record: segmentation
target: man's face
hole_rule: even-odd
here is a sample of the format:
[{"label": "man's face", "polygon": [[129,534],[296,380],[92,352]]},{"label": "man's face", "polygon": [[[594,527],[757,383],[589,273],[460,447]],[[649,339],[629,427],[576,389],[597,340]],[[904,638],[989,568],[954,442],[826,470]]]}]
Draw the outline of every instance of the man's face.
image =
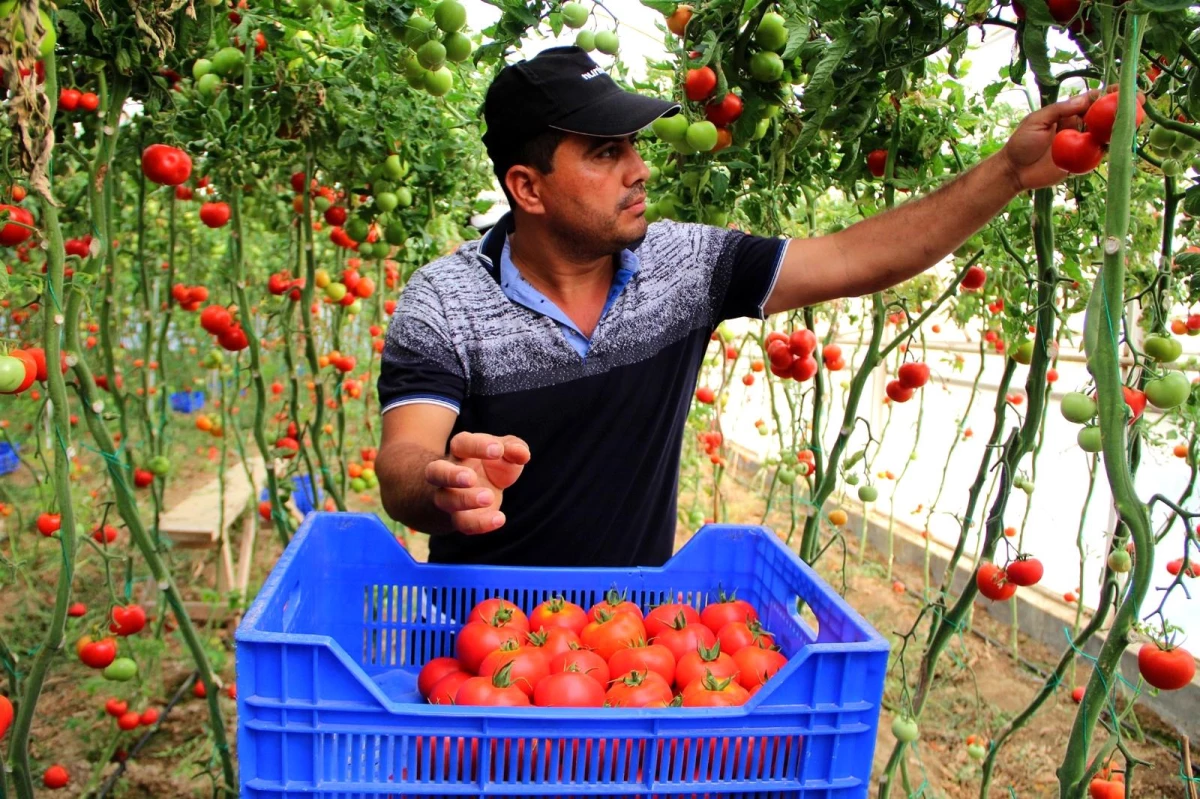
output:
[{"label": "man's face", "polygon": [[645,184],[650,172],[635,147],[636,136],[620,138],[599,138],[569,133],[554,153],[552,172],[539,176],[545,220],[551,230],[562,231],[564,240],[568,241],[584,255],[594,257],[618,252],[641,240],[646,235],[645,202]]}]

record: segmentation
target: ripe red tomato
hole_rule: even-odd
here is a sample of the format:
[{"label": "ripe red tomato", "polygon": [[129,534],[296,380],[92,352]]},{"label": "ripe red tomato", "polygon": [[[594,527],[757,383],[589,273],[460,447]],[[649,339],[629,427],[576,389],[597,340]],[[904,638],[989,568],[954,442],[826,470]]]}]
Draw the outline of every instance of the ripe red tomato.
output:
[{"label": "ripe red tomato", "polygon": [[989,599],[994,600],[1006,600],[1010,598],[1016,593],[1017,585],[1008,580],[1003,569],[993,563],[987,562],[982,564],[977,571],[976,580],[979,592]]},{"label": "ripe red tomato", "polygon": [[14,715],[13,707],[10,700],[6,696],[0,695],[0,739],[3,739],[12,722]]},{"label": "ripe red tomato", "polygon": [[1144,643],[1138,654],[1139,671],[1147,683],[1161,690],[1177,690],[1191,683],[1196,671],[1196,661],[1187,650],[1179,647],[1162,648],[1156,643]]},{"label": "ripe red tomato", "polygon": [[0,246],[15,246],[24,242],[32,236],[33,217],[31,213],[23,207],[5,204],[0,204],[0,219],[7,219],[0,231]]},{"label": "ripe red tomato", "polygon": [[112,622],[109,630],[119,636],[125,637],[138,633],[145,627],[147,618],[145,611],[138,603],[126,606],[115,606],[112,611]]},{"label": "ripe red tomato", "polygon": [[58,107],[60,111],[75,111],[79,104],[81,94],[78,90],[71,88],[67,88],[60,91]]},{"label": "ripe red tomato", "polygon": [[79,602],[75,602],[68,606],[67,616],[74,618],[79,618],[87,614],[87,607],[85,603]]},{"label": "ripe red tomato", "polygon": [[498,627],[480,622],[472,622],[463,626],[458,632],[455,642],[455,655],[463,669],[471,673],[477,673],[485,657],[508,641],[514,641],[519,645],[525,634],[521,630],[507,625]]},{"label": "ripe red tomato", "polygon": [[56,764],[47,768],[43,775],[43,784],[46,788],[53,789],[60,789],[66,786],[70,782],[69,774],[63,766]]},{"label": "ripe red tomato", "polygon": [[220,228],[227,224],[231,216],[231,210],[228,204],[223,202],[205,202],[201,207],[199,212],[200,218],[203,224],[210,228]]},{"label": "ripe red tomato", "polygon": [[200,312],[200,325],[208,333],[219,336],[232,328],[234,323],[232,315],[226,307],[218,305],[209,305]]},{"label": "ripe red tomato", "polygon": [[868,153],[866,161],[869,170],[874,177],[882,177],[885,175],[888,152],[886,149],[875,149]]},{"label": "ripe red tomato", "polygon": [[710,103],[705,107],[705,114],[707,119],[719,127],[729,126],[738,119],[743,112],[743,103],[742,98],[732,92],[728,92],[721,100]]},{"label": "ripe red tomato", "polygon": [[986,281],[987,275],[985,270],[981,267],[977,265],[972,265],[965,273],[960,283],[961,288],[968,291],[976,291],[983,287]]},{"label": "ripe red tomato", "polygon": [[458,690],[466,680],[470,679],[472,675],[464,671],[455,671],[446,675],[433,686],[426,698],[430,704],[450,705],[455,703],[455,699]]},{"label": "ripe red tomato", "polygon": [[1131,388],[1127,386],[1122,386],[1125,404],[1130,408],[1132,414],[1129,423],[1131,424],[1137,420],[1141,416],[1145,409],[1147,401],[1145,393],[1140,390]]},{"label": "ripe red tomato", "polygon": [[903,403],[911,399],[915,389],[905,387],[899,380],[892,380],[887,383],[885,389],[887,396],[892,402]]},{"label": "ripe red tomato", "polygon": [[142,713],[140,717],[140,722],[142,726],[151,726],[157,722],[159,718],[159,711],[154,708],[147,708]]},{"label": "ripe red tomato", "polygon": [[91,641],[82,646],[78,652],[81,662],[94,669],[104,669],[116,659],[117,647],[115,639],[105,638],[97,641]]},{"label": "ripe red tomato", "polygon": [[700,403],[707,404],[713,404],[715,401],[715,392],[711,387],[705,386],[701,386],[696,389],[695,396]]},{"label": "ripe red tomato", "polygon": [[561,597],[556,597],[547,600],[535,607],[528,620],[530,629],[534,631],[547,630],[558,628],[570,630],[578,635],[588,622],[588,616],[582,607]]},{"label": "ripe red tomato", "polygon": [[1124,799],[1125,795],[1125,783],[1115,780],[1107,780],[1096,776],[1089,784],[1088,794],[1090,799]]},{"label": "ripe red tomato", "polygon": [[140,714],[135,711],[130,711],[120,715],[117,719],[118,728],[123,731],[130,731],[137,728],[140,722]]},{"label": "ripe red tomato", "polygon": [[694,102],[701,102],[711,96],[717,85],[717,78],[715,72],[709,67],[705,66],[697,69],[688,69],[685,80],[685,93],[688,99]]},{"label": "ripe red tomato", "polygon": [[533,704],[540,707],[603,707],[605,703],[605,690],[597,681],[578,671],[561,671],[548,675],[537,684],[533,697]]},{"label": "ripe red tomato", "polygon": [[909,362],[902,365],[897,372],[897,378],[901,385],[909,389],[918,389],[924,386],[929,380],[930,372],[928,365],[922,362]]},{"label": "ripe red tomato", "polygon": [[1037,584],[1043,576],[1044,570],[1043,564],[1036,558],[1025,557],[1012,562],[1007,567],[1005,572],[1008,582],[1018,586],[1031,586]]},{"label": "ripe red tomato", "polygon": [[633,643],[647,638],[646,629],[641,618],[625,611],[609,615],[602,613],[597,620],[589,622],[579,636],[584,646],[596,651],[605,662],[618,650],[629,646]]},{"label": "ripe red tomato", "polygon": [[492,676],[507,669],[509,681],[532,698],[535,685],[550,673],[547,656],[541,649],[534,647],[522,647],[515,644],[506,644],[485,657],[479,668],[479,676]]},{"label": "ripe red tomato", "polygon": [[651,671],[661,676],[669,685],[674,683],[676,668],[676,658],[668,648],[660,644],[647,644],[638,641],[635,645],[616,651],[608,661],[610,675],[621,675],[634,671]]},{"label": "ripe red tomato", "polygon": [[748,646],[737,651],[732,656],[738,668],[738,682],[750,692],[762,685],[787,664],[787,659],[782,653],[775,649],[766,649],[753,646]]},{"label": "ripe red tomato", "polygon": [[99,105],[99,97],[95,93],[89,92],[83,92],[80,96],[78,105],[81,110],[88,112],[92,112],[97,110]]},{"label": "ripe red tomato", "polygon": [[[1088,109],[1083,120],[1088,132],[1102,144],[1108,144],[1110,140],[1119,102],[1119,92],[1111,92],[1096,100]],[[1141,126],[1146,116],[1140,100],[1136,105],[1137,110],[1135,126]]]},{"label": "ripe red tomato", "polygon": [[789,348],[792,354],[798,357],[804,357],[810,355],[815,351],[818,341],[816,336],[811,330],[805,329],[798,329],[791,334],[788,341]]},{"label": "ripe red tomato", "polygon": [[614,681],[605,696],[606,704],[611,707],[632,708],[660,708],[669,706],[674,699],[670,684],[658,672],[647,670],[627,672]]},{"label": "ripe red tomato", "polygon": [[643,613],[640,607],[634,603],[626,599],[626,594],[617,592],[616,589],[610,589],[606,594],[604,599],[594,604],[588,611],[588,620],[598,620],[600,610],[611,615],[618,612],[629,612],[642,619]]},{"label": "ripe red tomato", "polygon": [[559,654],[550,660],[549,669],[551,674],[569,671],[582,673],[596,681],[603,689],[607,689],[611,674],[607,661],[596,652],[585,649],[579,649]]},{"label": "ripe red tomato", "polygon": [[112,717],[117,718],[128,712],[128,703],[124,701],[115,698],[111,698],[106,701],[105,708],[105,712]]},{"label": "ripe red tomato", "polygon": [[744,647],[751,646],[766,649],[772,648],[775,644],[773,636],[765,631],[756,619],[749,622],[734,621],[717,630],[717,639],[723,652],[733,655]]},{"label": "ripe red tomato", "polygon": [[700,615],[692,606],[679,603],[664,603],[653,608],[645,617],[644,623],[647,636],[652,638],[677,622],[678,617],[681,613],[685,622],[689,624],[702,624]]},{"label": "ripe red tomato", "polygon": [[748,691],[732,678],[719,680],[710,676],[695,681],[684,688],[682,694],[684,707],[718,707],[739,706],[745,703],[749,697]]},{"label": "ripe red tomato", "polygon": [[344,225],[347,219],[348,215],[346,207],[334,205],[327,208],[324,213],[324,218],[328,224],[335,226],[340,226]]},{"label": "ripe red tomato", "polygon": [[457,659],[450,657],[438,657],[427,662],[420,671],[418,677],[418,690],[422,696],[428,698],[435,685],[444,677],[455,672],[462,671],[461,665]]},{"label": "ripe red tomato", "polygon": [[37,517],[36,524],[38,531],[43,535],[48,537],[61,528],[61,515],[43,512]]},{"label": "ripe red tomato", "polygon": [[141,159],[141,168],[146,177],[152,181],[161,185],[176,186],[182,184],[189,178],[192,171],[192,159],[181,149],[162,144],[152,144],[143,151]]},{"label": "ripe red tomato", "polygon": [[579,637],[574,631],[564,628],[554,628],[544,629],[528,635],[529,645],[544,652],[548,661],[560,654],[575,649],[582,649],[583,645]]},{"label": "ripe red tomato", "polygon": [[670,31],[677,36],[683,37],[685,33],[686,27],[693,14],[693,10],[691,6],[686,4],[679,4],[674,11],[667,19],[667,26]]},{"label": "ripe red tomato", "polygon": [[1084,174],[1095,169],[1103,159],[1104,153],[1102,143],[1090,133],[1069,129],[1064,129],[1056,133],[1052,143],[1051,154],[1053,162],[1062,170],[1075,174]]},{"label": "ripe red tomato", "polygon": [[710,647],[705,647],[685,653],[679,660],[676,669],[676,686],[681,689],[709,675],[721,680],[737,676],[739,670],[733,658],[727,653],[720,651],[719,643],[715,643]]},{"label": "ripe red tomato", "polygon": [[501,671],[490,677],[480,676],[470,677],[462,683],[455,696],[454,704],[462,706],[530,706],[530,697],[516,685],[508,681],[505,672]]},{"label": "ripe red tomato", "polygon": [[247,348],[249,344],[245,331],[239,326],[235,326],[219,334],[217,338],[219,344],[223,349],[233,352],[240,351]]},{"label": "ripe red tomato", "polygon": [[508,626],[526,632],[531,631],[529,620],[523,611],[510,601],[499,598],[491,598],[477,603],[468,616],[467,623],[476,622],[481,622],[497,626]]},{"label": "ripe red tomato", "polygon": [[791,365],[789,376],[798,382],[803,382],[813,377],[819,368],[816,359],[811,355],[796,357]]},{"label": "ripe red tomato", "polygon": [[651,639],[652,643],[659,643],[670,649],[678,664],[687,653],[696,650],[702,646],[707,648],[713,646],[716,641],[715,635],[709,628],[699,623],[690,624],[682,623],[677,619],[673,625]]}]

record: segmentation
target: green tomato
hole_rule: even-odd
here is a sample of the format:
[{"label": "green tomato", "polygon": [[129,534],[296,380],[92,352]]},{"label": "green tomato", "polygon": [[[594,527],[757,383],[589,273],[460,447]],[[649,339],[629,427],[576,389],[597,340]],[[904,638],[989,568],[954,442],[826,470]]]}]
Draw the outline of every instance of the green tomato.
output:
[{"label": "green tomato", "polygon": [[398,198],[393,192],[382,191],[374,194],[374,204],[381,212],[386,213],[395,209],[398,204]]},{"label": "green tomato", "polygon": [[878,491],[873,485],[865,485],[860,487],[859,486],[857,493],[861,502],[874,502],[878,497]]},{"label": "green tomato", "polygon": [[788,40],[788,32],[785,26],[785,20],[783,16],[774,12],[770,12],[764,15],[755,34],[755,42],[766,51],[782,51]]},{"label": "green tomato", "polygon": [[404,57],[403,66],[405,77],[411,81],[418,78],[422,79],[427,70],[423,67],[417,57],[416,53],[409,53]]},{"label": "green tomato", "polygon": [[340,302],[347,292],[347,287],[342,282],[330,282],[323,290],[327,297],[334,302]]},{"label": "green tomato", "polygon": [[200,77],[195,83],[197,91],[202,98],[211,99],[217,94],[222,84],[221,77],[214,73],[209,73]]},{"label": "green tomato", "polygon": [[418,60],[422,66],[430,70],[436,70],[443,66],[446,60],[447,52],[445,46],[439,41],[434,40],[425,43],[418,49],[417,54]]},{"label": "green tomato", "polygon": [[679,201],[675,195],[665,195],[658,200],[656,204],[659,213],[662,217],[675,219],[678,213],[677,205]]},{"label": "green tomato", "polygon": [[920,736],[919,728],[916,720],[908,716],[898,716],[893,720],[891,729],[894,736],[897,740],[903,743],[911,743],[916,741]]},{"label": "green tomato", "polygon": [[769,117],[765,117],[757,122],[754,133],[751,138],[752,141],[757,141],[763,139],[769,131],[771,119]]},{"label": "green tomato", "polygon": [[562,18],[565,25],[570,28],[575,29],[581,28],[587,21],[589,17],[589,13],[584,5],[576,2],[567,2],[562,5],[561,12]]},{"label": "green tomato", "polygon": [[614,55],[619,51],[619,39],[615,31],[602,31],[596,34],[595,39],[596,49],[605,54]]},{"label": "green tomato", "polygon": [[369,485],[377,481],[377,473],[373,468],[367,467],[362,470],[361,475],[367,482]]},{"label": "green tomato", "polygon": [[138,667],[136,662],[130,658],[124,657],[117,658],[103,670],[102,674],[106,679],[121,682],[129,681],[137,675],[138,671]]},{"label": "green tomato", "polygon": [[350,489],[356,492],[362,492],[366,490],[367,486],[366,481],[359,477],[355,477],[350,480]]},{"label": "green tomato", "polygon": [[1152,148],[1159,151],[1166,151],[1175,144],[1176,136],[1174,132],[1164,127],[1155,125],[1149,132],[1149,143]]},{"label": "green tomato", "polygon": [[659,221],[662,217],[662,216],[657,204],[652,202],[648,202],[643,215],[647,223],[653,223]]},{"label": "green tomato", "polygon": [[[407,187],[401,186],[396,189],[395,192],[397,198],[398,206],[402,208],[406,208],[411,206],[413,201],[411,190]],[[397,242],[388,242],[392,244]]]},{"label": "green tomato", "polygon": [[586,52],[594,51],[596,46],[594,32],[585,30],[578,33],[574,44]]},{"label": "green tomato", "polygon": [[413,14],[406,22],[403,37],[404,44],[415,50],[431,38],[437,26],[433,20]]},{"label": "green tomato", "polygon": [[383,164],[383,171],[387,176],[393,180],[398,181],[402,179],[408,174],[409,168],[408,164],[402,161],[397,153],[387,156]]},{"label": "green tomato", "polygon": [[677,113],[671,116],[657,118],[651,125],[653,132],[661,139],[669,143],[681,142],[685,139],[689,126],[687,118],[681,113]]},{"label": "green tomato", "polygon": [[212,68],[214,72],[222,76],[228,77],[242,71],[245,63],[245,54],[236,47],[226,47],[218,51],[212,58]]},{"label": "green tomato", "polygon": [[192,74],[194,79],[198,80],[205,75],[213,71],[213,64],[209,59],[203,58],[199,58],[193,63]]},{"label": "green tomato", "polygon": [[369,259],[376,257],[376,247],[373,243],[364,242],[358,245],[357,251],[362,258]]},{"label": "green tomato", "polygon": [[788,485],[794,484],[797,477],[796,472],[790,469],[782,467],[777,470],[777,478],[779,482]]},{"label": "green tomato", "polygon": [[718,136],[716,126],[708,120],[691,123],[688,127],[685,137],[687,144],[699,152],[710,152],[716,145]]},{"label": "green tomato", "polygon": [[313,199],[313,206],[318,212],[323,213],[333,204],[328,198],[323,195],[319,195]]},{"label": "green tomato", "polygon": [[967,746],[967,753],[970,759],[978,761],[983,760],[987,754],[987,750],[983,745],[976,743],[972,743]]},{"label": "green tomato", "polygon": [[661,176],[661,171],[659,167],[655,165],[651,165],[648,170],[649,174],[645,182],[647,186],[652,186],[658,181]]},{"label": "green tomato", "polygon": [[171,464],[169,459],[164,456],[160,455],[152,458],[148,461],[147,468],[154,474],[160,476],[166,475],[170,469]]},{"label": "green tomato", "polygon": [[672,149],[681,154],[686,155],[693,155],[699,152],[685,140],[675,142],[671,142]]},{"label": "green tomato", "polygon": [[728,213],[717,207],[708,207],[704,209],[703,216],[704,223],[716,227],[725,227],[728,223]]},{"label": "green tomato", "polygon": [[1097,410],[1095,401],[1082,392],[1070,392],[1063,397],[1060,406],[1060,410],[1064,418],[1072,423],[1083,424],[1091,420],[1095,415]]},{"label": "green tomato", "polygon": [[407,238],[407,234],[403,224],[398,221],[395,221],[388,224],[384,231],[384,240],[391,245],[400,245],[404,243]]},{"label": "green tomato", "polygon": [[1146,355],[1161,363],[1170,363],[1176,361],[1182,353],[1182,344],[1174,338],[1166,335],[1152,335],[1145,339],[1143,347]]},{"label": "green tomato", "polygon": [[361,243],[366,241],[369,231],[369,223],[361,217],[357,216],[352,216],[345,222],[344,229],[347,235],[355,242]]},{"label": "green tomato", "polygon": [[1150,404],[1159,409],[1167,410],[1178,406],[1187,400],[1191,390],[1191,385],[1183,373],[1176,371],[1169,371],[1163,377],[1151,380],[1146,383],[1145,390],[1146,397]]},{"label": "green tomato", "polygon": [[1011,357],[1018,363],[1024,365],[1030,365],[1033,356],[1034,346],[1033,341],[1027,340],[1021,343],[1018,347],[1013,350]]},{"label": "green tomato", "polygon": [[426,91],[432,96],[439,97],[446,95],[453,86],[453,73],[444,66],[439,69],[427,72],[424,81]]},{"label": "green tomato", "polygon": [[473,45],[469,37],[460,32],[447,33],[443,40],[443,44],[445,48],[447,60],[456,63],[460,63],[466,61],[470,56],[473,50]]},{"label": "green tomato", "polygon": [[1175,158],[1168,158],[1163,160],[1162,165],[1162,171],[1165,176],[1174,177],[1180,176],[1183,172],[1183,167],[1180,161]]},{"label": "green tomato", "polygon": [[1108,555],[1107,562],[1109,569],[1116,573],[1128,573],[1131,569],[1132,563],[1132,559],[1129,553],[1123,549],[1115,549]]},{"label": "green tomato", "polygon": [[688,520],[689,522],[689,526],[693,528],[698,528],[704,525],[705,516],[702,510],[697,509],[690,512]]},{"label": "green tomato", "polygon": [[[44,58],[52,54],[56,43],[56,31],[53,22],[47,12],[39,10],[38,14],[41,25],[45,31],[39,46],[39,57]],[[11,1],[0,4],[0,17],[13,17],[13,26],[12,37],[14,42],[22,44],[25,40],[25,33],[24,26],[16,14],[16,3]]]},{"label": "green tomato", "polygon": [[779,80],[783,73],[784,65],[780,56],[776,53],[768,51],[760,51],[752,56],[750,62],[750,71],[753,78],[760,82],[773,82]]},{"label": "green tomato", "polygon": [[355,299],[347,308],[347,312],[352,315],[356,315],[360,313],[362,309],[362,304],[361,299]]},{"label": "green tomato", "polygon": [[854,486],[857,485],[860,479],[857,474],[847,474],[844,478],[844,482],[848,485]]},{"label": "green tomato", "polygon": [[0,356],[0,393],[10,394],[15,392],[24,381],[26,374],[24,362],[14,356]]},{"label": "green tomato", "polygon": [[1189,153],[1194,151],[1200,147],[1200,141],[1186,134],[1177,134],[1174,146],[1185,153]]},{"label": "green tomato", "polygon": [[459,31],[465,26],[467,19],[467,13],[465,7],[456,0],[443,0],[436,7],[434,11],[434,19],[436,26],[446,33],[453,33]]},{"label": "green tomato", "polygon": [[1101,451],[1102,447],[1102,440],[1101,431],[1098,426],[1086,426],[1080,430],[1077,436],[1077,442],[1080,448],[1086,452],[1091,453],[1096,453]]}]

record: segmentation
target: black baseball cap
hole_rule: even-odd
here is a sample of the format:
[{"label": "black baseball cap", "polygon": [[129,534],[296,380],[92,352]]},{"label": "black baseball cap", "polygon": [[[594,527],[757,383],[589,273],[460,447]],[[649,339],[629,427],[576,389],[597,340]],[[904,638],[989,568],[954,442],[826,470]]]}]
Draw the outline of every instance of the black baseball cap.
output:
[{"label": "black baseball cap", "polygon": [[578,46],[548,48],[533,58],[505,67],[492,82],[485,97],[484,116],[487,129],[482,139],[490,155],[502,152],[547,129],[603,137],[620,137],[636,133],[660,117],[676,114],[682,107],[678,104],[625,91]]}]

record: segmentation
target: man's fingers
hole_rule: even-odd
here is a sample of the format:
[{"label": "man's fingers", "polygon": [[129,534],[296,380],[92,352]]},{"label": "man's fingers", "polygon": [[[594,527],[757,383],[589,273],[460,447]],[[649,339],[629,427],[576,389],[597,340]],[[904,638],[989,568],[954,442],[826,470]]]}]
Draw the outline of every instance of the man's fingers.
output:
[{"label": "man's fingers", "polygon": [[440,488],[466,488],[475,485],[477,475],[472,469],[453,463],[447,460],[435,460],[426,465],[425,478],[430,484]]},{"label": "man's fingers", "polygon": [[502,512],[492,509],[483,509],[458,513],[453,516],[453,522],[459,531],[468,535],[474,535],[490,533],[502,527],[505,522],[505,517]]},{"label": "man's fingers", "polygon": [[1092,102],[1100,96],[1099,89],[1090,91],[1052,104],[1034,112],[1029,117],[1037,122],[1052,127],[1057,124],[1061,127],[1064,120],[1073,117],[1082,117]]},{"label": "man's fingers", "polygon": [[503,459],[508,462],[514,464],[523,465],[529,462],[531,455],[528,444],[521,439],[515,436],[505,436],[503,440],[504,451],[503,452]]},{"label": "man's fingers", "polygon": [[434,504],[442,511],[453,514],[458,512],[485,509],[495,501],[495,495],[492,490],[484,488],[474,489],[455,489],[440,489],[434,493]]},{"label": "man's fingers", "polygon": [[450,440],[450,454],[461,459],[473,458],[477,459],[500,458],[504,451],[504,444],[503,440],[493,435],[477,433],[461,432]]}]

